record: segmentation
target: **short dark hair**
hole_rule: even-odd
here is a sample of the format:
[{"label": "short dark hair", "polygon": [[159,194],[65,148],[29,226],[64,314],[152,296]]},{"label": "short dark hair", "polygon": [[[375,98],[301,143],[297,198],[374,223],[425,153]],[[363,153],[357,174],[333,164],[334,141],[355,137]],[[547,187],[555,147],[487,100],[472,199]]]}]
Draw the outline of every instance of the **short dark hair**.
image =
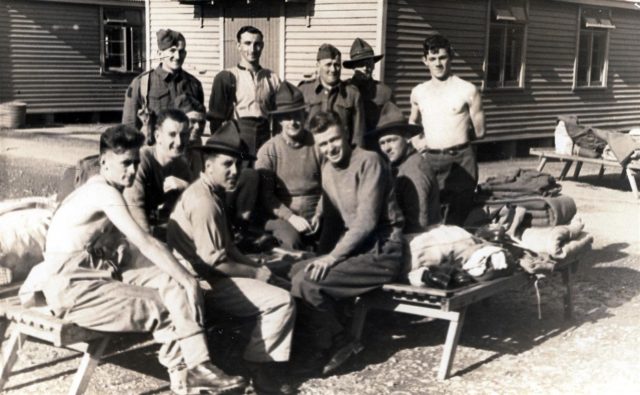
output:
[{"label": "short dark hair", "polygon": [[131,149],[139,149],[144,144],[145,138],[143,134],[133,127],[123,124],[118,125],[107,128],[100,136],[100,153],[101,155],[108,151],[111,151],[119,154]]},{"label": "short dark hair", "polygon": [[325,112],[320,112],[312,117],[309,123],[309,131],[313,134],[319,134],[324,132],[333,126],[339,126],[341,130],[343,126],[341,120],[339,116],[336,112],[332,111]]},{"label": "short dark hair", "polygon": [[147,145],[155,145],[155,131],[162,126],[164,122],[168,119],[170,119],[179,123],[184,123],[189,124],[189,119],[183,111],[176,109],[171,108],[162,110],[155,114],[150,118],[151,122],[151,128],[152,132],[147,137]]},{"label": "short dark hair", "polygon": [[453,53],[451,45],[448,39],[441,35],[437,34],[426,38],[423,43],[423,54],[426,56],[430,52],[437,52],[441,49],[445,49],[450,57],[452,57]]},{"label": "short dark hair", "polygon": [[253,26],[249,25],[248,25],[241,27],[238,31],[236,37],[238,42],[240,42],[242,34],[248,32],[248,33],[260,35],[261,39],[265,40],[264,39],[264,36],[262,32],[257,28]]}]

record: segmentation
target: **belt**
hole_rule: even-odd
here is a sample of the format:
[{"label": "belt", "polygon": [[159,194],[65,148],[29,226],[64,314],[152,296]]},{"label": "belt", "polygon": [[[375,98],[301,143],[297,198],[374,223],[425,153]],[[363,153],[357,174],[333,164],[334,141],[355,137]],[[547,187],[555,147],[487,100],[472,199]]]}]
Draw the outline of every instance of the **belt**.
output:
[{"label": "belt", "polygon": [[470,145],[469,141],[465,143],[453,146],[443,149],[428,149],[428,148],[424,151],[430,154],[446,154],[453,155],[457,153],[459,151],[468,148]]}]

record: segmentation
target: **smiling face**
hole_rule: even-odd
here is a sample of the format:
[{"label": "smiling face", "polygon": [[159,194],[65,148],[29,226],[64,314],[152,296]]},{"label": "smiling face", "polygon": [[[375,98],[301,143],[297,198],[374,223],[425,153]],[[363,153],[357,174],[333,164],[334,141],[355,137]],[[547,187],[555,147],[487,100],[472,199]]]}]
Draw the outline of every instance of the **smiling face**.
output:
[{"label": "smiling face", "polygon": [[222,153],[206,154],[204,173],[210,182],[215,186],[223,189],[226,191],[233,190],[236,188],[239,176],[239,172],[240,160],[236,157]]},{"label": "smiling face", "polygon": [[423,62],[428,68],[432,77],[440,80],[444,80],[448,78],[450,74],[451,68],[451,58],[446,49],[440,47],[437,52],[429,51],[423,58]]},{"label": "smiling face", "polygon": [[155,134],[156,143],[155,144],[157,154],[162,157],[172,159],[182,155],[187,144],[190,135],[188,123],[182,123],[167,117],[162,124],[156,129]]},{"label": "smiling face", "polygon": [[340,80],[341,72],[341,56],[337,56],[332,59],[322,59],[317,62],[318,74],[321,81],[326,85],[332,86],[337,84]]},{"label": "smiling face", "polygon": [[379,138],[378,142],[380,146],[380,149],[384,155],[386,155],[388,159],[392,164],[397,162],[403,158],[406,153],[408,145],[407,141],[404,137],[399,134],[388,134]]},{"label": "smiling face", "polygon": [[242,63],[255,64],[259,64],[260,59],[264,46],[263,37],[259,34],[247,32],[244,32],[240,37],[240,41],[236,44],[241,57]]},{"label": "smiling face", "polygon": [[123,150],[121,153],[111,150],[106,151],[100,156],[101,174],[109,184],[119,189],[123,189],[132,186],[134,182],[137,169],[140,161],[138,148]]},{"label": "smiling face", "polygon": [[291,139],[295,140],[299,138],[303,130],[304,120],[304,110],[296,111],[295,112],[285,113],[277,115],[276,119],[282,131],[283,135]]},{"label": "smiling face", "polygon": [[195,111],[191,111],[186,114],[189,119],[189,143],[196,144],[201,144],[201,137],[204,131],[206,120],[205,114],[200,112]]},{"label": "smiling face", "polygon": [[187,53],[185,47],[186,45],[184,41],[179,41],[177,44],[166,49],[162,50],[158,50],[158,56],[162,61],[162,65],[164,69],[170,72],[174,72],[181,69],[186,57]]},{"label": "smiling face", "polygon": [[324,132],[314,134],[314,141],[318,152],[334,165],[340,165],[347,158],[350,151],[350,148],[344,136],[340,126],[336,125],[332,125]]}]

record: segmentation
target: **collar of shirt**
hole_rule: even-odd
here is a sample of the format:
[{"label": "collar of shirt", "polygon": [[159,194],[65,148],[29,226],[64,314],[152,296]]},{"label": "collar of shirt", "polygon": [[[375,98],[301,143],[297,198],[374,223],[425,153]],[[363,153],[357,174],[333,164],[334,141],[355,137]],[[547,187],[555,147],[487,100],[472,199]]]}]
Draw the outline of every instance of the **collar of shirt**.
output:
[{"label": "collar of shirt", "polygon": [[179,81],[181,78],[182,74],[181,70],[177,71],[174,73],[167,72],[162,66],[162,64],[160,64],[155,70],[163,81],[168,82],[172,80]]},{"label": "collar of shirt", "polygon": [[287,136],[283,133],[281,131],[281,133],[276,136],[278,136],[283,140],[285,144],[292,148],[297,149],[301,147],[306,143],[308,142],[310,137],[311,137],[310,133],[306,130],[302,130],[300,138],[297,140],[295,140]]},{"label": "collar of shirt", "polygon": [[315,93],[318,94],[325,90],[328,90],[330,94],[331,93],[338,91],[340,95],[345,96],[346,96],[346,85],[343,81],[339,81],[338,84],[337,84],[329,89],[325,88],[325,87],[320,80],[320,78],[317,78],[316,83],[315,89]]},{"label": "collar of shirt", "polygon": [[409,145],[405,153],[401,159],[396,162],[392,164],[392,168],[395,169],[399,168],[402,164],[406,162],[412,155],[417,153],[416,149],[413,146]]},{"label": "collar of shirt", "polygon": [[208,178],[205,174],[200,174],[198,181],[202,183],[214,196],[220,199],[223,197],[225,192],[223,188],[220,187],[213,184]]},{"label": "collar of shirt", "polygon": [[262,66],[258,65],[258,68],[255,70],[250,70],[247,68],[239,64],[237,64],[237,68],[242,71],[246,71],[254,75],[260,71],[261,69],[262,71]]}]

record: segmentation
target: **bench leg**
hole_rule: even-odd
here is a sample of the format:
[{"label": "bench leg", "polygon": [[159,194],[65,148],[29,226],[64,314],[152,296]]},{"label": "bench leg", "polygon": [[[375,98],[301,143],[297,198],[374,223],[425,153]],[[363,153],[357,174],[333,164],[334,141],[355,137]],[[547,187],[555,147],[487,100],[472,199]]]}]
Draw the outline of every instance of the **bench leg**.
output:
[{"label": "bench leg", "polygon": [[576,162],[576,163],[573,176],[574,179],[578,178],[580,172],[583,164],[582,162]]},{"label": "bench leg", "polygon": [[80,363],[80,365],[75,375],[70,389],[69,390],[69,395],[80,395],[84,393],[92,375],[94,370],[100,361],[103,355],[110,338],[104,337],[96,340],[89,343]]},{"label": "bench leg", "polygon": [[22,346],[26,340],[27,336],[23,334],[18,330],[14,328],[11,333],[9,340],[2,354],[2,365],[0,368],[0,390],[3,388],[11,373],[13,366],[17,360],[18,356],[18,351]]},{"label": "bench leg", "polygon": [[545,157],[541,157],[540,160],[537,170],[539,172],[541,172],[545,166],[547,162],[547,158]]},{"label": "bench leg", "polygon": [[605,166],[603,165],[601,165],[599,170],[598,177],[600,180],[603,176],[605,171]]},{"label": "bench leg", "polygon": [[561,272],[562,277],[562,281],[565,288],[564,299],[564,316],[565,320],[573,320],[573,303],[572,280],[572,276],[571,269],[567,268]]},{"label": "bench leg", "polygon": [[441,362],[438,372],[437,380],[445,380],[449,377],[460,335],[464,321],[466,308],[457,313],[457,318],[451,318],[448,329]]},{"label": "bench leg", "polygon": [[355,304],[355,310],[352,322],[351,329],[351,334],[355,340],[360,341],[361,339],[364,324],[368,310],[366,299],[365,301],[366,296],[364,297],[359,297]]},{"label": "bench leg", "polygon": [[640,198],[640,197],[636,181],[635,176],[636,175],[634,170],[627,168],[626,167],[625,171],[631,188],[635,198]]},{"label": "bench leg", "polygon": [[573,162],[574,161],[566,161],[559,177],[559,180],[564,180]]}]

